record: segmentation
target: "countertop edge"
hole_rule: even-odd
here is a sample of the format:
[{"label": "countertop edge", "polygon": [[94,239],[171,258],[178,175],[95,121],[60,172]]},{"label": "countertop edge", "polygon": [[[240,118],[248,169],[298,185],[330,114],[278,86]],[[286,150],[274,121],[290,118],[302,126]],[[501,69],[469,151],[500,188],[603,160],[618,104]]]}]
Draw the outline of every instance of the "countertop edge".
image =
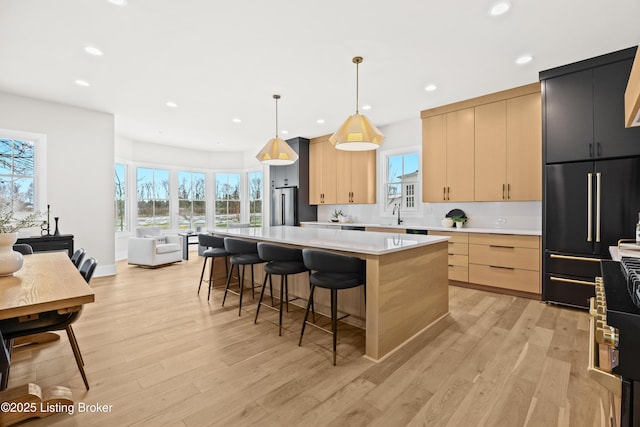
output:
[{"label": "countertop edge", "polygon": [[310,221],[305,221],[300,223],[301,225],[316,226],[322,226],[339,227],[344,225],[349,226],[368,227],[391,228],[403,229],[424,230],[452,232],[485,233],[492,234],[503,234],[526,235],[541,236],[541,229],[525,229],[503,228],[464,227],[462,228],[434,226],[414,225],[407,224],[399,225],[391,224],[359,223],[341,223]]}]

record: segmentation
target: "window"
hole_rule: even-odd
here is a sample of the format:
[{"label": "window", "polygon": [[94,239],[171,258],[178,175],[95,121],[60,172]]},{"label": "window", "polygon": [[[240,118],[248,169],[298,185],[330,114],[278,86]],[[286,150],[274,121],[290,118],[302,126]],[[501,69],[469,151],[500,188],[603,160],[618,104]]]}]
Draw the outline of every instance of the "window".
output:
[{"label": "window", "polygon": [[179,227],[193,230],[206,225],[205,178],[205,173],[200,173],[178,171],[178,187],[179,217]]},{"label": "window", "polygon": [[145,168],[137,168],[137,182],[138,226],[156,226],[167,229],[170,225],[169,204],[169,170]]},{"label": "window", "polygon": [[249,212],[250,220],[249,222],[251,227],[262,227],[262,176],[262,171],[250,172],[248,174],[249,198]]},{"label": "window", "polygon": [[216,227],[225,227],[231,224],[236,224],[240,223],[240,210],[241,206],[240,197],[240,183],[241,175],[239,174],[216,174],[215,224]]},{"label": "window", "polygon": [[3,200],[7,200],[11,201],[13,211],[16,213],[21,212],[35,212],[35,207],[34,180],[35,176],[34,161],[35,156],[34,143],[31,141],[12,139],[0,138],[0,196]]},{"label": "window", "polygon": [[127,206],[126,202],[127,166],[123,164],[115,163],[115,186],[114,209],[114,226],[116,232],[128,231],[126,218],[127,214],[126,210]]},{"label": "window", "polygon": [[392,211],[396,205],[399,205],[403,211],[417,211],[419,202],[417,198],[420,177],[419,172],[419,153],[413,152],[386,156],[386,166],[385,170],[386,174],[385,190],[385,211]]}]

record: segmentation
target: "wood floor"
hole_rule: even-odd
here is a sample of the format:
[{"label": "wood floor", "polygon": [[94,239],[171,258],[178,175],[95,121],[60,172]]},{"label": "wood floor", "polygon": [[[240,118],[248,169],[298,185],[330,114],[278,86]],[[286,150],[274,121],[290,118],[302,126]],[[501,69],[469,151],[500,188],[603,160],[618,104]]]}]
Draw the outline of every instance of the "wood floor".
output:
[{"label": "wood floor", "polygon": [[190,260],[152,271],[119,263],[117,276],[92,280],[97,302],[88,305],[74,327],[84,359],[91,390],[86,392],[65,334],[54,344],[15,352],[9,387],[32,381],[44,386],[61,384],[72,388],[75,400],[89,404],[112,405],[109,413],[80,413],[56,415],[27,423],[31,426],[209,426],[367,426],[604,426],[607,394],[586,376],[589,321],[585,312],[549,306],[537,301],[455,287],[450,288],[450,316],[378,365],[364,358],[364,331],[348,325],[340,324],[337,367],[331,364],[331,336],[314,328],[307,328],[302,347],[297,346],[303,311],[295,306],[284,316],[285,330],[280,338],[277,331],[277,312],[262,308],[257,326],[253,321],[256,305],[250,297],[244,300],[242,317],[238,317],[237,296],[230,295],[222,309],[222,289],[215,289],[208,304],[205,290],[196,295],[202,260],[193,253]]}]

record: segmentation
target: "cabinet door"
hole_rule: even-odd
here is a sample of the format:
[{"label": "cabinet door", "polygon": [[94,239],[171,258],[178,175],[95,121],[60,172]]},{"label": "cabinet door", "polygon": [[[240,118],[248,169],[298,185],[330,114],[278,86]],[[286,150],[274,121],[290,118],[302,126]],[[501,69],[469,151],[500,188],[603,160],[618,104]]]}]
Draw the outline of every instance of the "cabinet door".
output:
[{"label": "cabinet door", "polygon": [[594,155],[593,138],[593,92],[592,87],[593,73],[591,69],[544,80],[544,100],[546,133],[545,137],[546,153],[546,163],[553,163],[589,159]]},{"label": "cabinet door", "polygon": [[443,114],[423,119],[422,124],[422,163],[423,167],[422,182],[422,196],[423,202],[442,202],[446,200],[446,116]]},{"label": "cabinet door", "polygon": [[640,155],[640,128],[625,128],[624,95],[632,65],[632,58],[598,67],[593,69],[594,113],[594,142],[596,146],[596,157],[605,158]]},{"label": "cabinet door", "polygon": [[333,145],[328,141],[322,143],[322,184],[323,204],[337,204],[337,190],[336,186],[337,180],[337,169],[336,165],[337,159],[337,151]]},{"label": "cabinet door", "polygon": [[474,144],[475,158],[475,201],[501,201],[507,199],[506,182],[506,130],[507,124],[506,101],[499,101],[475,107],[475,140]]},{"label": "cabinet door", "polygon": [[446,154],[447,200],[454,201],[474,201],[474,107],[445,114],[446,116]]},{"label": "cabinet door", "polygon": [[352,179],[352,158],[353,152],[340,150],[336,150],[336,169],[337,177],[336,186],[336,203],[341,204],[346,204],[351,203]]},{"label": "cabinet door", "polygon": [[351,203],[366,204],[376,204],[376,150],[370,150],[368,151],[351,152]]},{"label": "cabinet door", "polygon": [[309,203],[314,205],[321,204],[322,182],[322,143],[313,143],[309,145]]},{"label": "cabinet door", "polygon": [[541,200],[542,172],[542,137],[541,108],[541,95],[536,93],[507,100],[506,110],[507,114],[506,162],[507,192],[506,196],[508,200],[522,201]]}]

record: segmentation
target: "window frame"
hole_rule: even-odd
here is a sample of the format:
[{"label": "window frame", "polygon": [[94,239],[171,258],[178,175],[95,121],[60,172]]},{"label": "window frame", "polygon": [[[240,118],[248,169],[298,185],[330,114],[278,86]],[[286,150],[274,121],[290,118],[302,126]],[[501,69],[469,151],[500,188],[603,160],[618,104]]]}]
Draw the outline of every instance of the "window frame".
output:
[{"label": "window frame", "polygon": [[[171,178],[172,176],[172,168],[141,165],[136,165],[135,170],[135,179],[133,185],[135,188],[135,200],[136,210],[135,227],[139,228],[157,226],[164,230],[174,230],[174,224],[172,212],[173,201],[172,194],[174,186]],[[153,196],[155,196],[156,181],[155,176],[155,171],[166,171],[167,175],[169,188],[167,190],[167,195],[168,211],[167,215],[168,219],[168,223],[166,227],[153,223],[150,225],[141,225],[140,222],[139,210],[138,187],[138,173],[139,169],[149,169],[153,171],[153,179],[152,184],[154,192]],[[166,200],[153,197],[149,199],[149,200],[154,202],[154,214],[151,218],[156,218],[155,211],[155,203],[157,201]]]},{"label": "window frame", "polygon": [[[265,217],[264,206],[265,208],[265,189],[264,185],[265,181],[265,174],[262,168],[247,170],[245,174],[247,178],[246,189],[247,211],[247,220],[246,222],[250,224],[250,227],[261,227],[265,225],[264,221]],[[261,174],[260,193],[261,197],[258,199],[253,199],[251,193],[251,174]],[[253,202],[259,200],[261,209],[260,214],[260,225],[253,225],[252,216],[255,212],[251,212]]]},{"label": "window frame", "polygon": [[[235,224],[232,222],[227,222],[222,225],[218,225],[218,214],[217,209],[218,197],[218,175],[238,175],[238,200],[239,205],[238,212],[238,224],[241,224],[246,219],[243,213],[244,206],[242,202],[246,202],[246,197],[243,201],[244,192],[246,187],[244,183],[244,178],[246,175],[245,171],[238,171],[233,170],[229,171],[217,171],[213,172],[214,181],[213,200],[214,209],[213,212],[213,227],[227,227],[231,224]],[[229,211],[228,207],[228,203],[231,199],[227,200],[227,216]]]},{"label": "window frame", "polygon": [[[403,156],[414,154],[418,156],[418,172],[415,181],[400,181],[401,187],[401,197],[403,201],[401,209],[401,217],[421,217],[423,213],[421,196],[422,172],[422,159],[421,146],[409,146],[400,148],[380,151],[378,159],[378,170],[381,171],[379,180],[378,193],[380,202],[380,217],[393,217],[393,205],[387,206],[387,186],[390,184],[388,174],[388,161],[389,157]],[[406,183],[414,183],[413,192],[414,208],[406,207],[407,194],[406,193]]]},{"label": "window frame", "polygon": [[[208,210],[207,201],[207,172],[194,170],[187,170],[183,168],[180,168],[176,170],[177,183],[176,188],[177,197],[178,215],[176,227],[184,232],[185,228],[189,231],[194,231],[198,229],[198,227],[206,227],[207,225]],[[186,199],[180,197],[180,188],[181,184],[180,179],[181,174],[190,174],[190,182],[192,187],[189,191],[193,192],[193,179],[194,175],[202,175],[203,191],[202,193],[203,199],[196,199],[192,193],[190,198]],[[183,228],[181,222],[181,201],[187,201],[191,202],[191,219],[186,227]],[[203,202],[204,206],[204,222],[200,225],[195,225],[194,218],[194,202]]]}]

